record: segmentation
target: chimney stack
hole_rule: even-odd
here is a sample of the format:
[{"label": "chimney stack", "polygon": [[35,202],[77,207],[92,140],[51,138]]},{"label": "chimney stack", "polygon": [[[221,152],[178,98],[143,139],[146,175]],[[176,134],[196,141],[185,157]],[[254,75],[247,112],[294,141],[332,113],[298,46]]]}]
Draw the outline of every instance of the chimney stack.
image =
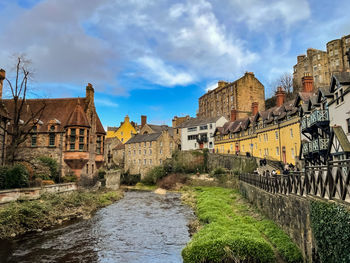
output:
[{"label": "chimney stack", "polygon": [[285,101],[286,92],[284,91],[282,87],[278,87],[276,93],[276,106],[278,107],[282,106]]},{"label": "chimney stack", "polygon": [[302,78],[302,90],[303,92],[312,93],[314,89],[313,84],[313,77],[309,75],[311,74],[307,74],[303,77]]},{"label": "chimney stack", "polygon": [[258,112],[258,102],[253,102],[252,105],[252,116],[255,116]]},{"label": "chimney stack", "polygon": [[89,106],[93,106],[94,104],[94,89],[91,83],[87,83],[89,84],[86,87],[86,97],[87,103]]},{"label": "chimney stack", "polygon": [[141,129],[146,123],[147,125],[147,116],[143,115],[141,115]]},{"label": "chimney stack", "polygon": [[236,109],[232,109],[231,111],[230,120],[232,122],[236,120],[237,118],[237,110]]},{"label": "chimney stack", "polygon": [[0,70],[0,99],[2,99],[3,87],[3,82],[6,76],[6,74],[5,70],[1,69]]}]

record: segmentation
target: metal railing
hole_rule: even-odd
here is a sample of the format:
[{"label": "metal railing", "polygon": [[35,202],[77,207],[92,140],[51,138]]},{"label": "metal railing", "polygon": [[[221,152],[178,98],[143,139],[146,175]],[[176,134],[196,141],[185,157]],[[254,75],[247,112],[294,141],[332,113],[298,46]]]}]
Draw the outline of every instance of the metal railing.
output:
[{"label": "metal railing", "polygon": [[260,188],[268,192],[276,194],[277,193],[286,195],[293,194],[301,196],[305,196],[309,195],[327,199],[340,200],[350,203],[350,158],[349,160],[335,161],[330,162],[325,166],[320,166],[306,167],[305,172],[292,172],[287,175],[273,175],[266,176],[254,174],[243,174],[238,177],[242,181]]}]

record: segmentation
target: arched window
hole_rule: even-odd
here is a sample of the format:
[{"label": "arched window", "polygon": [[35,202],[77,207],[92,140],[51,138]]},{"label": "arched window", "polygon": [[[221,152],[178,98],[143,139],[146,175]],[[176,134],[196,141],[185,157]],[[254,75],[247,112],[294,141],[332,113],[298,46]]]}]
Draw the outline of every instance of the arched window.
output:
[{"label": "arched window", "polygon": [[55,132],[54,134],[55,130],[55,126],[53,124],[50,128],[49,139],[49,146],[51,147],[55,146]]}]

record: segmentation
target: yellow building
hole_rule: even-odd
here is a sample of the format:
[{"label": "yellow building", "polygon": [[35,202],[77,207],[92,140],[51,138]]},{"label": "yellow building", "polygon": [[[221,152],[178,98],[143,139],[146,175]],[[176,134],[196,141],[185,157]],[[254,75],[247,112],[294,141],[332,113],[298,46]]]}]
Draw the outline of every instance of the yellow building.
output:
[{"label": "yellow building", "polygon": [[106,138],[112,138],[116,137],[124,144],[135,134],[137,134],[137,132],[134,126],[136,125],[133,122],[131,123],[128,115],[126,115],[124,121],[125,122],[122,122],[119,128],[115,127],[108,127],[107,130],[107,134]]},{"label": "yellow building", "polygon": [[294,100],[283,104],[284,96],[279,105],[266,111],[259,112],[253,116],[236,120],[232,120],[216,130],[215,134],[215,152],[219,153],[245,155],[250,155],[255,157],[264,158],[272,160],[295,164],[299,155],[301,139],[300,138],[300,124],[297,107]]}]

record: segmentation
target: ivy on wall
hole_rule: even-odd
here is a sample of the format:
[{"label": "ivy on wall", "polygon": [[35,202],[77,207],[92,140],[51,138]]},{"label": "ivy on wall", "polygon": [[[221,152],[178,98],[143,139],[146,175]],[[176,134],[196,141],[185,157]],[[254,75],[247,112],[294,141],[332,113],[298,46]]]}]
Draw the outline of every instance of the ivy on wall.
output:
[{"label": "ivy on wall", "polygon": [[312,201],[310,210],[312,232],[313,232],[319,256],[322,263],[346,263],[350,262],[350,211],[342,205],[323,201]]}]

